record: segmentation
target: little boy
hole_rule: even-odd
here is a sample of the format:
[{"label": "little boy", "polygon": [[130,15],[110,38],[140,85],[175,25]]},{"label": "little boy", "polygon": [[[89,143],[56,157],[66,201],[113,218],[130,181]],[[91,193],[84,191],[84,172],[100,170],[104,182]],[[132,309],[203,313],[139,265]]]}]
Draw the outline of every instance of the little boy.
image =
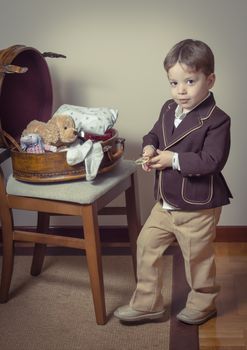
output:
[{"label": "little boy", "polygon": [[169,245],[176,240],[181,248],[185,265],[186,279],[191,289],[184,309],[177,315],[177,319],[188,324],[201,324],[216,315],[215,300],[220,288],[216,284],[216,274],[213,244],[217,224],[219,220],[222,206],[228,204],[232,196],[221,172],[226,163],[230,148],[230,118],[220,109],[216,105],[213,94],[209,91],[215,83],[214,64],[214,56],[207,44],[197,40],[187,39],[178,43],[173,47],[165,58],[164,65],[170,85],[173,100],[168,100],[163,106],[158,120],[148,134],[143,137],[143,157],[146,161],[142,166],[146,172],[156,169],[155,196],[157,201],[137,240],[137,286],[129,304],[118,308],[113,314],[121,320],[129,322],[161,318],[165,312],[163,300],[161,293],[163,276],[162,255]]}]

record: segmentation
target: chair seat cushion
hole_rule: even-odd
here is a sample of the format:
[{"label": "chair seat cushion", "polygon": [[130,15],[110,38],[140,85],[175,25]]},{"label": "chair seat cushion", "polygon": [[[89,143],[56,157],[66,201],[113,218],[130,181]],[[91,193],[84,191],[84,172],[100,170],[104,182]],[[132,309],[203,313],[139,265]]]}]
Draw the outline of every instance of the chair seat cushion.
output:
[{"label": "chair seat cushion", "polygon": [[33,184],[22,182],[17,180],[11,175],[8,180],[7,185],[7,193],[11,195],[39,198],[78,203],[83,204],[88,204],[92,203],[106,193],[123,180],[128,177],[136,171],[136,165],[134,161],[126,160],[120,160],[117,165],[113,168],[111,172],[97,175],[96,179],[91,182],[80,180],[71,182],[42,184]]}]

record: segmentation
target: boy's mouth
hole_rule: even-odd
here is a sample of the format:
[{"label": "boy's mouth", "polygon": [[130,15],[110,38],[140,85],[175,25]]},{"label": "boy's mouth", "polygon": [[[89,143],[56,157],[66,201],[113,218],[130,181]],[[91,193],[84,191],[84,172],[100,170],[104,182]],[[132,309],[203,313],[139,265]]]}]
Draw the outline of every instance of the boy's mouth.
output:
[{"label": "boy's mouth", "polygon": [[179,99],[179,103],[184,104],[189,102],[189,99]]}]

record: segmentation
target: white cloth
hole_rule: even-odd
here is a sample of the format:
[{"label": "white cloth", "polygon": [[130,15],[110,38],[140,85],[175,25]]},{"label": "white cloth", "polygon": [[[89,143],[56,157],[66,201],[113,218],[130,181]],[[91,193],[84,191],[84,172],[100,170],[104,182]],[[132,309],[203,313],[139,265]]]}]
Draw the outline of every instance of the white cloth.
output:
[{"label": "white cloth", "polygon": [[93,145],[93,142],[90,140],[88,140],[82,144],[78,144],[78,143],[74,145],[74,144],[69,147],[67,151],[66,158],[68,164],[72,166],[77,164],[83,162],[87,155],[91,149]]},{"label": "white cloth", "polygon": [[84,161],[85,165],[86,179],[88,181],[92,181],[96,177],[100,165],[104,155],[101,142],[92,142],[90,139],[82,144],[77,144],[69,147],[67,151],[66,158],[68,164],[72,166]]},{"label": "white cloth", "polygon": [[92,144],[92,147],[85,159],[86,179],[88,181],[92,181],[96,176],[97,175],[100,164],[103,158],[103,151],[102,147],[101,142],[96,142]]},{"label": "white cloth", "polygon": [[54,114],[55,115],[70,115],[73,119],[75,123],[75,127],[78,132],[83,137],[85,133],[88,133],[98,135],[104,135],[107,130],[113,127],[117,119],[118,115],[118,111],[114,109],[103,107],[99,107],[91,108],[85,107],[66,104],[62,104]]}]

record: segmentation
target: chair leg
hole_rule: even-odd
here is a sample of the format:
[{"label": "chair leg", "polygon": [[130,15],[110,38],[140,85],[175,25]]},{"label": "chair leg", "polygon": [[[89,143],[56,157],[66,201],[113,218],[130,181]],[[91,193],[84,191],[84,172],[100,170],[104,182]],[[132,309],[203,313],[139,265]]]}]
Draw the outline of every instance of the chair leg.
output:
[{"label": "chair leg", "polygon": [[135,278],[137,278],[136,271],[136,243],[140,230],[141,227],[140,222],[140,217],[138,204],[137,199],[137,189],[135,183],[135,174],[132,174],[131,179],[131,187],[128,188],[125,192],[126,205],[127,215],[127,219],[129,235],[129,238],[131,249],[133,261],[134,270]]},{"label": "chair leg", "polygon": [[2,228],[3,248],[2,272],[1,276],[0,297],[0,303],[4,303],[8,301],[9,293],[13,270],[14,256],[14,252],[13,229],[13,223],[12,214],[11,210],[7,209],[1,213]]},{"label": "chair leg", "polygon": [[[34,276],[38,276],[41,272],[45,256],[46,250],[46,244],[44,244],[36,243],[34,247],[33,257],[32,261],[31,270],[31,275]],[[50,215],[46,213],[38,212],[37,227],[37,231],[42,233],[43,232],[47,233],[48,231],[49,225]]]},{"label": "chair leg", "polygon": [[84,235],[86,255],[89,273],[94,305],[96,320],[97,324],[102,325],[106,323],[106,311],[105,304],[104,287],[102,265],[101,250],[99,234],[98,221],[96,208],[92,204],[87,206],[83,206],[83,221]]}]

